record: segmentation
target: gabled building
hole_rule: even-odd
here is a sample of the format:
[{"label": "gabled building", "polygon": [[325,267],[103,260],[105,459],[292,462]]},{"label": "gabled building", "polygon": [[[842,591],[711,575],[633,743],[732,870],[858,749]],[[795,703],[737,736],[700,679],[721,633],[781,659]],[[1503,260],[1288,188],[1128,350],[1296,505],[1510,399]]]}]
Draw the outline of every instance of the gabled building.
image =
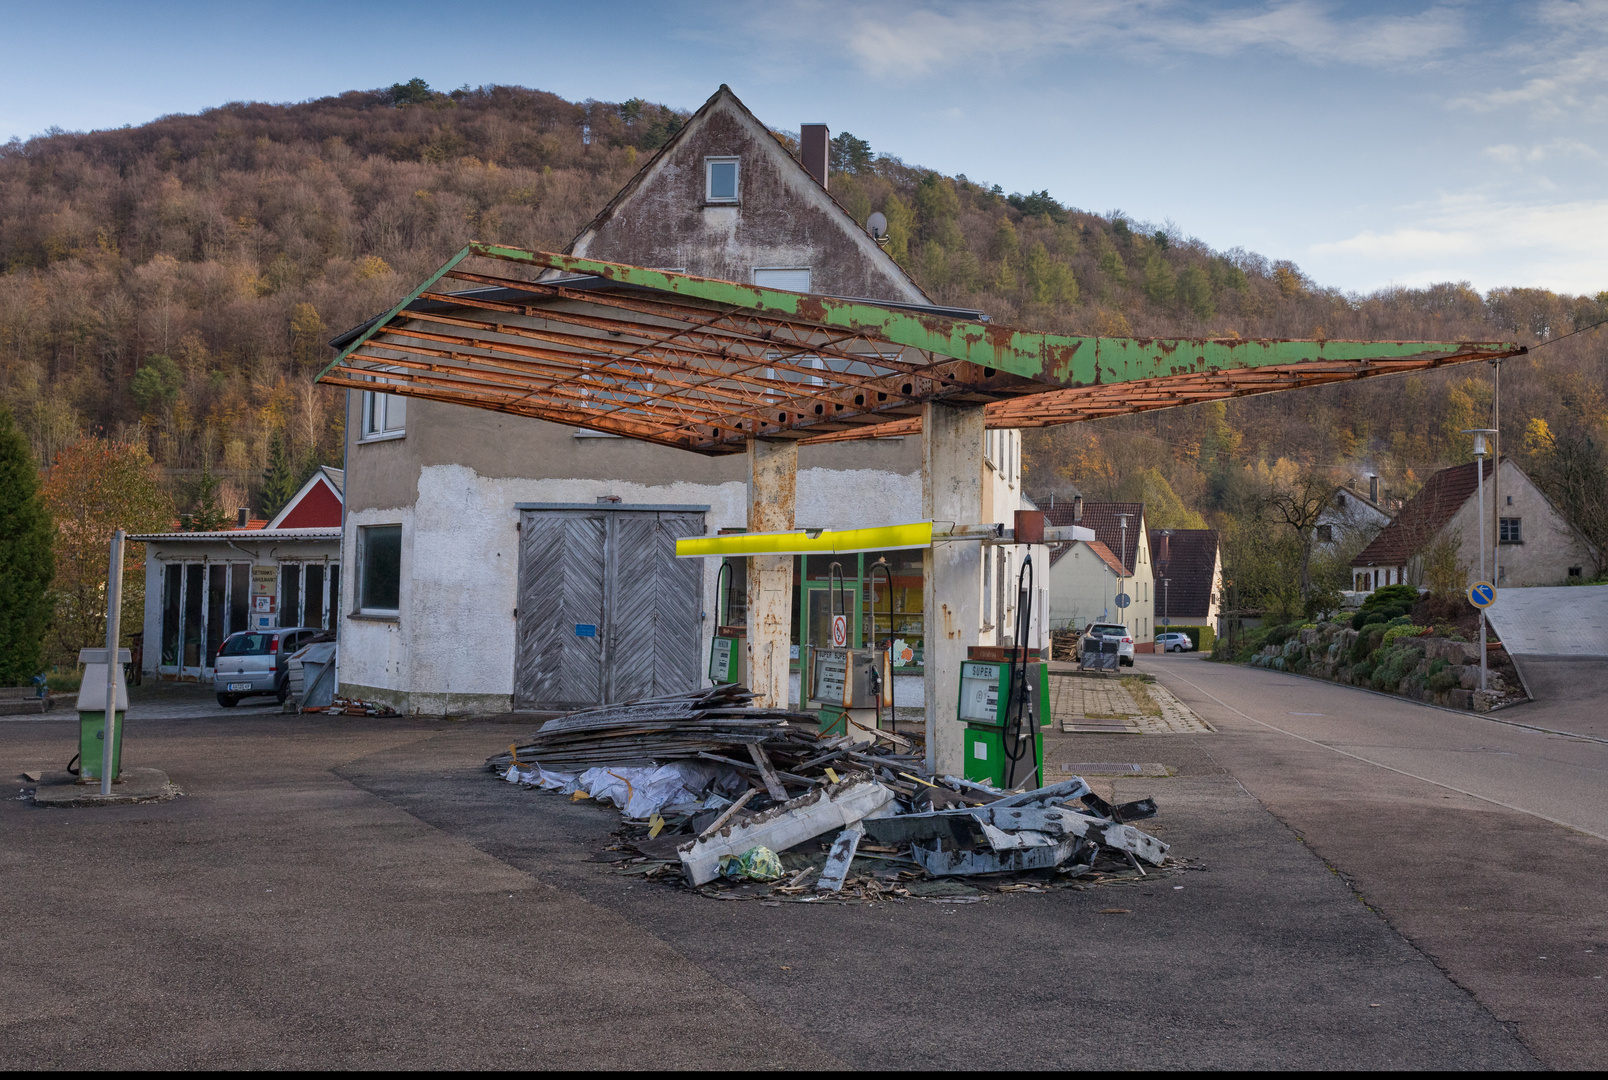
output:
[{"label": "gabled building", "polygon": [[1223,590],[1223,573],[1219,533],[1210,529],[1157,529],[1149,534],[1156,599],[1154,605],[1155,628],[1162,633],[1170,626],[1208,626],[1218,632]]},{"label": "gabled building", "polygon": [[146,588],[141,663],[144,674],[155,679],[204,680],[213,676],[213,659],[226,636],[241,630],[279,626],[337,628],[342,582],[340,555],[343,471],[327,467],[319,469],[271,520],[253,519],[241,508],[234,528],[212,531],[177,531],[129,537],[146,545]]},{"label": "gabled building", "polygon": [[[1142,651],[1148,651],[1154,632],[1154,580],[1143,503],[1101,503],[1084,500],[1055,504],[1046,511],[1048,521],[1057,526],[1081,525],[1095,531],[1097,544],[1069,545],[1072,557],[1063,552],[1051,566],[1051,618],[1055,625],[1082,629],[1089,621],[1122,622]],[[1092,600],[1108,587],[1113,589],[1097,613],[1093,609]],[[1111,566],[1106,557],[1113,558],[1118,569],[1115,581],[1105,580]],[[1130,601],[1126,608],[1118,606],[1117,595],[1126,594]]]},{"label": "gabled building", "polygon": [[[1447,468],[1435,473],[1374,540],[1352,560],[1353,586],[1361,594],[1389,584],[1423,584],[1425,559],[1439,548],[1456,561],[1467,581],[1475,580],[1480,564],[1481,516],[1484,520],[1487,577],[1490,573],[1492,548],[1498,561],[1494,584],[1500,587],[1557,585],[1582,576],[1593,563],[1592,548],[1565,520],[1544,494],[1514,462],[1503,457],[1498,475],[1496,463],[1488,459]],[[1478,504],[1480,469],[1484,472],[1484,508]]]},{"label": "gabled building", "polygon": [[1350,484],[1337,487],[1317,520],[1315,531],[1315,544],[1318,549],[1331,552],[1344,549],[1349,544],[1371,539],[1390,522],[1391,516],[1379,503],[1377,491],[1378,477],[1370,477],[1370,491],[1366,496]]},{"label": "gabled building", "polygon": [[[344,620],[339,666],[340,692],[423,714],[564,709],[686,690],[704,684],[713,630],[744,623],[744,561],[731,561],[731,582],[718,590],[716,560],[675,560],[675,539],[746,528],[748,462],[741,456],[713,457],[573,426],[374,391],[348,396]],[[950,317],[979,315],[938,307],[828,192],[826,127],[804,125],[801,162],[723,85],[569,245],[570,254],[798,292],[860,298]],[[845,529],[922,520],[921,439],[885,438],[799,448],[794,514],[800,527]],[[922,552],[899,551],[796,559],[792,647],[827,643],[835,582],[854,597],[851,635],[856,646],[871,643],[864,602],[872,593],[870,568],[884,553],[893,572],[894,636],[901,647],[895,694],[899,706],[921,705],[924,641]],[[432,320],[496,317],[485,331],[560,349],[568,311],[561,294],[491,286],[415,300],[404,309],[413,330],[428,336]],[[1019,433],[989,431],[982,504],[1002,523],[1022,504]],[[979,586],[983,614],[977,640],[990,644],[1012,623],[1019,554],[988,553]],[[541,284],[603,294],[623,288],[606,279],[547,274]],[[803,383],[826,361],[804,356],[778,369]],[[330,343],[339,349],[360,336],[361,326]],[[878,577],[878,616],[888,598]]]}]

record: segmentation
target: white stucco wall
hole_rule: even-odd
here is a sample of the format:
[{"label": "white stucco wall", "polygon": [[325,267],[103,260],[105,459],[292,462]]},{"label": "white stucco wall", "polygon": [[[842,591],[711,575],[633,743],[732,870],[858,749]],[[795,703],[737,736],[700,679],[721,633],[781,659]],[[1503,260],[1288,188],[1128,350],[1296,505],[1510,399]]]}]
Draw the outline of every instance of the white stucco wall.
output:
[{"label": "white stucco wall", "polygon": [[1117,612],[1112,602],[1119,585],[1118,575],[1085,543],[1079,542],[1051,568],[1048,601],[1050,624],[1055,627],[1069,626],[1080,631],[1090,621],[1111,621]]},{"label": "white stucco wall", "polygon": [[[648,485],[600,479],[491,479],[459,464],[422,467],[414,506],[349,512],[344,543],[343,610],[352,612],[355,602],[357,529],[373,524],[402,524],[400,615],[395,621],[349,617],[343,630],[339,680],[352,693],[381,690],[392,704],[423,715],[507,709],[511,705],[515,651],[515,610],[518,581],[518,503],[594,504],[601,495],[617,496],[625,504],[708,505],[705,520],[708,533],[747,524],[746,483]],[[826,528],[896,524],[920,520],[920,478],[888,471],[805,469],[798,474],[795,519],[802,525]],[[702,651],[705,663],[712,635],[718,558],[704,560]]]}]

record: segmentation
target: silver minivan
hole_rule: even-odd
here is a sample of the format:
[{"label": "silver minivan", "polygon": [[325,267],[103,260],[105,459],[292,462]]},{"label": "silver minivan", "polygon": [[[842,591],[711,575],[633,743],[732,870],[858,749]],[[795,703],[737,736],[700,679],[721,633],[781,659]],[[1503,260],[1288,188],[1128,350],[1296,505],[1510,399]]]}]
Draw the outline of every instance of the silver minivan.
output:
[{"label": "silver minivan", "polygon": [[214,688],[219,705],[232,708],[245,696],[273,695],[283,704],[289,693],[288,656],[316,637],[330,632],[319,628],[300,627],[238,632],[225,639],[214,662]]}]

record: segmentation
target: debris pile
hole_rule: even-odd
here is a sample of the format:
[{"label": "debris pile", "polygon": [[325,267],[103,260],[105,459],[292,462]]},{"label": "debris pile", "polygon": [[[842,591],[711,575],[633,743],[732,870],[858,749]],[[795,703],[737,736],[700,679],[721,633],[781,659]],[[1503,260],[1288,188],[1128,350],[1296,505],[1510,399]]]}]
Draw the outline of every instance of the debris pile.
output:
[{"label": "debris pile", "polygon": [[379,717],[394,717],[399,715],[393,708],[382,702],[367,701],[336,696],[329,705],[300,707],[298,711],[303,714],[320,714]]},{"label": "debris pile", "polygon": [[679,882],[721,899],[761,898],[778,902],[923,898],[952,903],[980,899],[982,891],[1016,891],[1140,879],[1149,867],[1179,868],[1165,843],[1131,825],[1158,812],[1152,799],[1111,806],[1077,777],[1028,791],[1002,791],[961,778],[926,774],[918,737],[879,731],[871,738],[818,736],[814,714],[747,706],[756,696],[737,686],[576,712],[547,722],[533,738],[487,760],[488,769],[507,781],[615,805],[625,818],[616,843],[598,859],[617,863],[618,872]]}]

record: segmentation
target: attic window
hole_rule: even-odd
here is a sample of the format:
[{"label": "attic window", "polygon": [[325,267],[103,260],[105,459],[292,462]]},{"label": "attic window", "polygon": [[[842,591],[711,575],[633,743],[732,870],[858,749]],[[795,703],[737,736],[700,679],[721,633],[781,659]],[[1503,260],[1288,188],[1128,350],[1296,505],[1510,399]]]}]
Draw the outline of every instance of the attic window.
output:
[{"label": "attic window", "polygon": [[734,157],[712,157],[705,159],[706,167],[706,187],[705,198],[707,203],[738,203],[739,181],[739,160]]}]

